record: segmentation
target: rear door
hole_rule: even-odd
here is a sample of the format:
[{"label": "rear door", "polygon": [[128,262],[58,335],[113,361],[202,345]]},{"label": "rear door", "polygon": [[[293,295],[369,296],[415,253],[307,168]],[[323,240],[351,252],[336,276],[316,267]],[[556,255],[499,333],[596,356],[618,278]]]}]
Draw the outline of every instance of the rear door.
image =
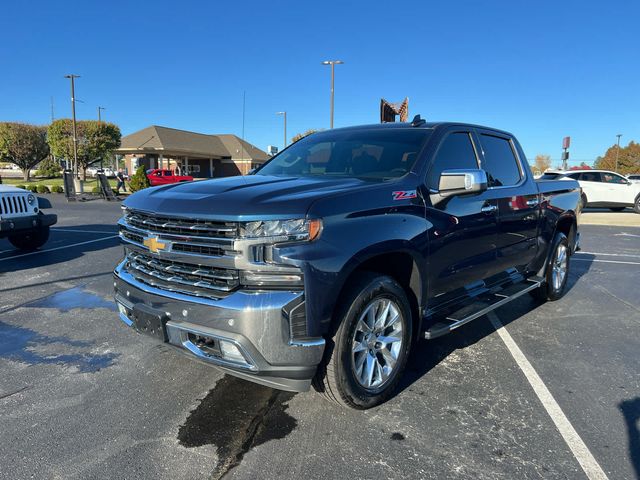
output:
[{"label": "rear door", "polygon": [[477,133],[481,147],[482,168],[486,171],[489,179],[488,194],[492,202],[496,202],[498,210],[497,249],[497,260],[490,274],[497,274],[505,270],[515,268],[521,271],[533,260],[537,252],[537,239],[540,214],[538,188],[526,165],[524,155],[513,138],[505,134],[489,130],[477,129]]},{"label": "rear door", "polygon": [[[497,225],[497,204],[486,191],[479,194],[466,195],[443,198],[434,193],[426,212],[427,218],[433,225],[429,232],[429,246],[430,250],[428,271],[430,275],[430,296],[436,296],[485,279],[495,263],[496,255]],[[427,174],[426,184],[429,191],[437,192],[440,174],[443,170],[456,169],[479,169],[478,149],[474,146],[472,131],[465,127],[460,128],[450,127],[441,134]]]},{"label": "rear door", "polygon": [[606,197],[605,201],[615,205],[631,205],[634,203],[637,190],[626,178],[618,174],[611,172],[601,172],[603,188],[606,193]]}]

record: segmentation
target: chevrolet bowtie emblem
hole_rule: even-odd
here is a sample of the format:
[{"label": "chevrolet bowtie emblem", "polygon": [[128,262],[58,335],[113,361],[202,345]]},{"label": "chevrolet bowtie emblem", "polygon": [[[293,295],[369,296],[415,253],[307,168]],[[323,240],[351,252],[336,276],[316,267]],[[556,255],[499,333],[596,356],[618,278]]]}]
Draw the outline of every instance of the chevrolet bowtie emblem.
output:
[{"label": "chevrolet bowtie emblem", "polygon": [[164,251],[168,249],[168,243],[162,242],[156,237],[148,237],[144,239],[143,244],[153,253],[157,253],[160,251]]}]

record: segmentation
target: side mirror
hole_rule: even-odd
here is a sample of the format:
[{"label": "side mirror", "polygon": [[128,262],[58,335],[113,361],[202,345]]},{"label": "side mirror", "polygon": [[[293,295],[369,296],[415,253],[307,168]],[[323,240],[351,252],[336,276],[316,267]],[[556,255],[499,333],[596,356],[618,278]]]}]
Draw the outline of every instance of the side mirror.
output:
[{"label": "side mirror", "polygon": [[487,175],[485,171],[480,169],[453,169],[451,170],[445,170],[441,173],[439,181],[438,193],[444,197],[467,194],[479,193],[485,191],[488,185]]}]

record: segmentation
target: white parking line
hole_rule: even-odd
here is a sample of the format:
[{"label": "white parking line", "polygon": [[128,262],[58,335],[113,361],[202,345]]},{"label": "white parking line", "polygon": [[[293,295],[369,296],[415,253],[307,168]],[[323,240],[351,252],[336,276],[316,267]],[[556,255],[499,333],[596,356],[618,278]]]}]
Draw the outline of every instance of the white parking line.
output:
[{"label": "white parking line", "polygon": [[606,263],[621,264],[636,265],[640,265],[640,262],[629,262],[625,261],[607,260],[592,259],[580,258],[572,258],[572,261],[580,261],[595,262]]},{"label": "white parking line", "polygon": [[15,259],[47,252],[57,251],[58,250],[71,248],[72,247],[84,245],[109,239],[118,238],[120,235],[111,235],[113,236],[104,237],[97,239],[58,247],[49,249],[42,250],[38,250],[33,252],[13,256],[0,259],[0,262]]},{"label": "white parking line", "polygon": [[52,228],[51,231],[53,231],[61,233],[69,232],[76,233],[86,233],[103,234],[116,233],[113,231],[107,231],[85,230],[69,229],[63,228]]},{"label": "white parking line", "polygon": [[574,254],[579,255],[589,255],[604,256],[625,257],[629,257],[640,258],[640,255],[633,254],[611,253],[588,252],[587,252],[581,250],[577,252]]},{"label": "white parking line", "polygon": [[580,437],[542,380],[501,322],[495,312],[491,312],[487,315],[496,330],[519,367],[522,371],[539,399],[559,431],[561,435],[585,473],[590,480],[608,480],[608,478],[586,445]]}]

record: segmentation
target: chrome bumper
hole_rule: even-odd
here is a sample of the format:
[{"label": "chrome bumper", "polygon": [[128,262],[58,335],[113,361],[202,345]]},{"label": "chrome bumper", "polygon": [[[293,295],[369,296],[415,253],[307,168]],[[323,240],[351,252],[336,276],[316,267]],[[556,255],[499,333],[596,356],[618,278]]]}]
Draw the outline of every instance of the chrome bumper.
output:
[{"label": "chrome bumper", "polygon": [[[323,338],[292,341],[285,310],[304,302],[304,294],[300,291],[251,291],[239,290],[219,300],[191,296],[162,290],[140,282],[127,272],[123,261],[114,271],[115,298],[119,308],[121,321],[133,328],[132,311],[136,305],[143,305],[165,317],[168,343],[201,360],[214,365],[234,375],[275,388],[293,391],[303,391],[308,390],[318,364],[322,358],[325,342]],[[206,337],[214,340],[216,344],[225,345],[231,351],[241,353],[230,359],[212,354],[199,347],[194,341],[194,336]]]}]

